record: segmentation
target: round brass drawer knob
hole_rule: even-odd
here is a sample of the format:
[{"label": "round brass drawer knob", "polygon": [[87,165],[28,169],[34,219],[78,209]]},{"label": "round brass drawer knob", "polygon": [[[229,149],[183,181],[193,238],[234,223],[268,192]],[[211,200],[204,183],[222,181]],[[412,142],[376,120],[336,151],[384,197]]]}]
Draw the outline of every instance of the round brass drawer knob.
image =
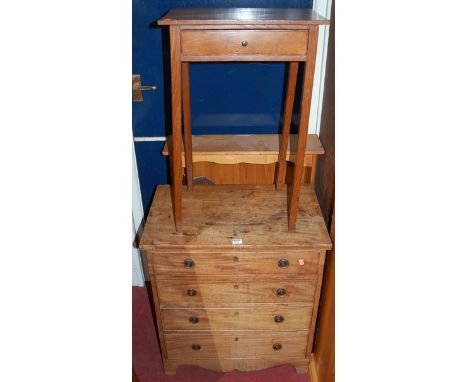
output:
[{"label": "round brass drawer knob", "polygon": [[192,344],[192,350],[197,351],[201,349],[201,346],[198,344]]},{"label": "round brass drawer knob", "polygon": [[185,259],[187,260],[184,260],[184,266],[185,268],[189,268],[189,269],[194,267],[195,264],[193,260],[189,259]]},{"label": "round brass drawer knob", "polygon": [[187,295],[191,296],[195,296],[197,294],[196,290],[195,290],[191,288],[187,290]]},{"label": "round brass drawer knob", "polygon": [[287,268],[289,265],[289,261],[286,259],[280,259],[278,262],[278,266],[281,268]]},{"label": "round brass drawer knob", "polygon": [[241,44],[244,48],[245,47],[248,45],[248,42],[244,40],[244,41],[241,42]]},{"label": "round brass drawer knob", "polygon": [[189,322],[193,324],[197,324],[199,321],[198,317],[194,316],[192,316],[189,318]]},{"label": "round brass drawer knob", "polygon": [[278,315],[274,317],[274,321],[277,323],[282,323],[284,321],[284,317],[282,315]]},{"label": "round brass drawer knob", "polygon": [[276,295],[282,297],[286,295],[286,290],[283,288],[278,288],[276,291]]},{"label": "round brass drawer knob", "polygon": [[273,350],[278,351],[282,349],[282,345],[280,343],[276,343],[274,344],[273,345]]}]

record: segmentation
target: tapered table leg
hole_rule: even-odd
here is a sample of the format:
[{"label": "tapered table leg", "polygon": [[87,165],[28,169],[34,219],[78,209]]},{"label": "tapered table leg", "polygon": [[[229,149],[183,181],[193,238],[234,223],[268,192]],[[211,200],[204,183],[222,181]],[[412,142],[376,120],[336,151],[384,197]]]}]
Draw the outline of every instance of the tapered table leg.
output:
[{"label": "tapered table leg", "polygon": [[289,67],[287,85],[286,97],[283,116],[283,122],[277,168],[275,179],[276,188],[278,191],[285,182],[286,168],[287,165],[286,158],[288,147],[293,107],[297,78],[298,66],[298,62],[290,62]]},{"label": "tapered table leg", "polygon": [[182,104],[183,126],[185,161],[186,175],[187,187],[188,191],[192,191],[193,177],[193,166],[192,143],[191,116],[190,89],[189,64],[188,62],[182,62]]},{"label": "tapered table leg", "polygon": [[308,129],[311,98],[313,83],[317,45],[318,26],[311,26],[309,30],[308,47],[307,59],[305,63],[303,84],[301,104],[301,114],[298,135],[296,157],[294,167],[292,190],[289,211],[289,218],[288,227],[290,231],[295,230],[296,226],[300,192],[304,168],[304,160]]},{"label": "tapered table leg", "polygon": [[182,159],[181,154],[182,149],[181,118],[181,72],[180,49],[180,28],[177,26],[170,26],[170,43],[171,65],[171,90],[172,112],[172,147],[171,153],[172,189],[173,209],[174,213],[175,227],[177,232],[182,231]]}]

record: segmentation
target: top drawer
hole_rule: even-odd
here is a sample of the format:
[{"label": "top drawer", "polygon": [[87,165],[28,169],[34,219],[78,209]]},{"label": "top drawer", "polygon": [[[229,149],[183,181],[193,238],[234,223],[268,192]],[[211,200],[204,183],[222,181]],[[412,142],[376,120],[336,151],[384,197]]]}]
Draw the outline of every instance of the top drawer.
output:
[{"label": "top drawer", "polygon": [[245,251],[233,252],[185,252],[157,252],[149,253],[148,260],[149,267],[161,278],[171,277],[175,274],[182,276],[219,275],[236,275],[241,276],[267,274],[271,277],[278,276],[284,276],[300,278],[307,278],[317,273],[320,259],[320,252],[305,250],[301,251],[282,251],[266,253]]},{"label": "top drawer", "polygon": [[265,56],[263,57],[251,57],[260,60],[267,59],[270,55],[271,60],[282,60],[282,56],[287,56],[289,61],[294,55],[297,60],[304,60],[307,52],[308,33],[307,30],[181,30],[181,45],[182,59],[193,60],[203,57],[214,57],[218,60],[229,60],[230,56],[235,56],[237,61],[244,56],[248,59],[252,56]]}]

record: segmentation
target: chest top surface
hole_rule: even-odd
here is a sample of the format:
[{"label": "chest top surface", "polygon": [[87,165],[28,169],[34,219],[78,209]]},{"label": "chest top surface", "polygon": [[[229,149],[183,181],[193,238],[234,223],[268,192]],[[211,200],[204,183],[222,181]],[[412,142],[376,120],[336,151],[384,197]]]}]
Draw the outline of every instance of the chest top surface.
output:
[{"label": "chest top surface", "polygon": [[[170,186],[162,185],[157,188],[140,242],[140,248],[147,250],[162,248],[186,248],[190,249],[219,248],[234,250],[251,249],[297,248],[330,249],[331,244],[315,194],[310,186],[303,186],[299,206],[296,230],[288,233],[287,186],[277,192],[273,185],[196,185],[192,192],[183,192],[183,212],[184,220],[182,232],[175,232]],[[242,239],[242,245],[232,244],[235,239]]]},{"label": "chest top surface", "polygon": [[303,24],[307,25],[316,24],[329,24],[329,20],[324,18],[311,9],[299,8],[183,8],[177,9],[170,10],[165,16],[158,20],[158,25],[215,25],[238,24],[236,25],[249,24],[262,24],[269,25],[276,24],[280,25],[293,24]]}]

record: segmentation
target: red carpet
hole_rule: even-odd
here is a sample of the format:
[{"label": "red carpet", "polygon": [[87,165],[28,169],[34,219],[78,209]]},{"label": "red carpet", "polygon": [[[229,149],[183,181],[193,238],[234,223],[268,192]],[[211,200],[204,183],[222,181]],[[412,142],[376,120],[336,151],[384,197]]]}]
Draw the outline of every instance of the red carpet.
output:
[{"label": "red carpet", "polygon": [[189,366],[182,366],[178,368],[176,375],[172,376],[167,376],[164,374],[162,361],[147,292],[146,288],[133,287],[133,357],[132,361],[135,372],[141,382],[259,382],[309,382],[309,378],[307,374],[297,374],[294,367],[287,365],[259,371],[251,372],[240,372],[236,371],[227,373],[221,373],[205,370],[197,367]]}]

